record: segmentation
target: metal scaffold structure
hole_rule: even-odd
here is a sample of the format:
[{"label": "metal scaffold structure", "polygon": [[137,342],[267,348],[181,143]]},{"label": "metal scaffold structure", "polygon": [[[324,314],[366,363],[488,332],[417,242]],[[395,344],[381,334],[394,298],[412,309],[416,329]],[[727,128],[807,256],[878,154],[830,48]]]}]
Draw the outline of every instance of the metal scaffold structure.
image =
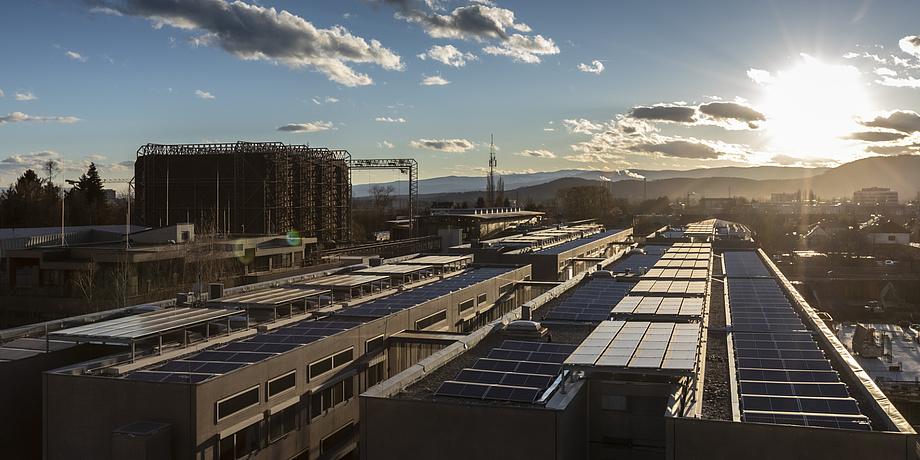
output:
[{"label": "metal scaffold structure", "polygon": [[408,193],[410,228],[410,234],[417,237],[418,195],[418,162],[414,159],[350,159],[346,161],[350,170],[361,169],[394,169],[404,173],[408,173],[409,179],[409,189]]},{"label": "metal scaffold structure", "polygon": [[142,225],[157,227],[183,222],[194,222],[202,232],[264,234],[275,234],[295,231],[306,237],[316,237],[321,241],[344,240],[350,236],[350,208],[351,190],[348,166],[350,155],[347,151],[271,142],[260,143],[239,142],[235,143],[170,145],[146,144],[138,149],[135,169],[138,218]]}]

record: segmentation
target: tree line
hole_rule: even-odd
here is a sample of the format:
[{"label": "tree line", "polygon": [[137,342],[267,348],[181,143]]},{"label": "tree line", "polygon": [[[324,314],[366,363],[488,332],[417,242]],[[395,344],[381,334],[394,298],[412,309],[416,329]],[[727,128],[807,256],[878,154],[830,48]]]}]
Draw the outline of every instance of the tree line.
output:
[{"label": "tree line", "polygon": [[31,169],[26,170],[16,181],[0,193],[0,228],[19,228],[50,227],[63,225],[72,226],[121,224],[125,222],[125,201],[111,202],[106,199],[102,180],[94,163],[90,164],[86,172],[75,181],[67,181],[73,186],[67,190],[53,181],[59,170],[59,165],[51,159],[42,166],[43,177]]}]

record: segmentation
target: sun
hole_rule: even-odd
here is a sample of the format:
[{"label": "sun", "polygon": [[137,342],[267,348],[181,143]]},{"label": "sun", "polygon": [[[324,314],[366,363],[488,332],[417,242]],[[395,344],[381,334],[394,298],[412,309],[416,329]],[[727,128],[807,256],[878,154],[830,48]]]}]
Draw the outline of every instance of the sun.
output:
[{"label": "sun", "polygon": [[763,86],[762,101],[758,105],[768,120],[763,124],[764,132],[769,138],[768,145],[778,152],[798,158],[825,158],[843,160],[851,153],[852,143],[846,140],[846,136],[860,129],[855,119],[872,111],[869,97],[858,70],[850,66],[825,64],[808,55],[803,55],[803,61],[792,69],[771,75],[758,71],[749,72],[752,78]]}]

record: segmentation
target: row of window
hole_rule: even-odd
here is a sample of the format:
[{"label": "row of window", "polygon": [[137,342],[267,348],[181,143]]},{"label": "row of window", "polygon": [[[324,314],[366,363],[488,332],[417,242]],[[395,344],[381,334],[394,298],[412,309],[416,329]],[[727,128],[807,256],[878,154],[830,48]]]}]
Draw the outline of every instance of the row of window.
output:
[{"label": "row of window", "polygon": [[[244,458],[256,451],[260,446],[260,437],[262,426],[262,419],[220,439],[218,447],[219,460],[235,460]],[[296,404],[273,413],[268,417],[267,424],[269,442],[275,442],[296,429]],[[320,445],[322,453],[329,452],[342,443],[352,438],[354,434],[354,422],[349,423],[323,438]]]},{"label": "row of window", "polygon": [[[230,416],[245,410],[260,403],[260,386],[256,385],[221,400],[216,403],[217,420],[218,422]],[[342,351],[311,363],[307,368],[308,378],[312,379],[348,364],[354,360],[353,347]],[[271,398],[293,389],[296,387],[296,369],[267,381],[266,387],[266,401]]]}]

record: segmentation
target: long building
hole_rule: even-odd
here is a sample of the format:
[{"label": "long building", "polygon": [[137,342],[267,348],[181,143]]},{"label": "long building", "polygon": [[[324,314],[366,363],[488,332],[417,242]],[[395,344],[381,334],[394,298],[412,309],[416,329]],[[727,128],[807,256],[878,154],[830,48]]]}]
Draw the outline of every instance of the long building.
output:
[{"label": "long building", "polygon": [[314,237],[322,241],[347,239],[350,233],[350,219],[351,192],[348,162],[350,155],[347,151],[270,142],[262,143],[236,142],[238,143],[169,145],[147,144],[139,148],[135,165],[136,183],[136,201],[140,223],[146,226],[161,227],[180,222],[194,222],[202,234],[206,228],[219,233],[275,234],[295,231],[306,237]]},{"label": "long building", "polygon": [[[385,261],[381,267],[341,269],[229,290],[210,289],[207,308],[178,308],[153,305],[46,334],[41,339],[21,338],[0,346],[0,372],[11,377],[0,382],[4,404],[22,411],[21,419],[5,418],[0,434],[12,457],[77,458],[291,458],[314,459],[361,458],[593,458],[673,459],[694,458],[855,458],[916,459],[917,435],[804,300],[763,253],[715,220],[689,226],[670,242],[657,242],[641,251],[619,251],[562,281],[533,281],[537,263],[559,268],[558,258],[536,258],[528,265],[470,264],[468,254]],[[608,253],[603,230],[574,239],[562,234],[554,244],[542,236],[540,248],[561,244],[558,253]]]}]

